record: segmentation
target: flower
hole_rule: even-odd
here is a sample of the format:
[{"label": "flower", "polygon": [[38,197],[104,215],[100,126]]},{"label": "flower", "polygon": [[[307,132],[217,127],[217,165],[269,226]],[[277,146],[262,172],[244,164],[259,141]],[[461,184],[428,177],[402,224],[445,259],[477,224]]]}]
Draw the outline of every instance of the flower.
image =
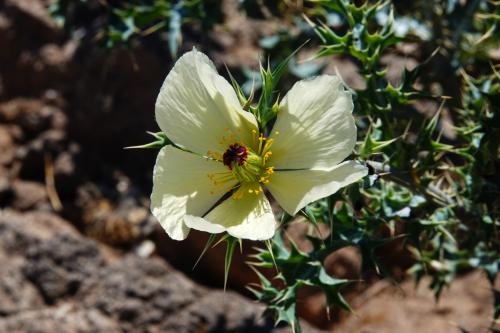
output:
[{"label": "flower", "polygon": [[353,161],[342,162],[353,150],[356,139],[356,126],[352,115],[353,105],[351,96],[337,76],[323,75],[296,83],[281,102],[274,127],[267,137],[260,133],[257,122],[252,113],[244,111],[232,87],[217,71],[206,55],[194,49],[178,60],[164,81],[157,99],[155,108],[156,120],[160,128],[177,147],[169,144],[160,150],[154,168],[151,210],[170,237],[177,240],[185,239],[191,228],[212,233],[226,232],[235,237],[256,240],[270,239],[275,233],[276,223],[271,206],[264,193],[266,188],[287,213],[294,215],[307,204],[335,193],[341,188],[358,180],[367,174],[367,168]]}]

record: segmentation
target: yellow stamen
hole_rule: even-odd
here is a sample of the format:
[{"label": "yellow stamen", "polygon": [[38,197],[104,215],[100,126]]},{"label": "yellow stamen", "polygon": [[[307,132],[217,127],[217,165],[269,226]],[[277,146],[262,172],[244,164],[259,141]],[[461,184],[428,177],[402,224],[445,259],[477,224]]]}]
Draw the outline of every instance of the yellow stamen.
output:
[{"label": "yellow stamen", "polygon": [[207,174],[207,176],[215,187],[217,187],[230,181],[234,179],[233,174],[229,171],[225,172],[221,172],[211,173]]},{"label": "yellow stamen", "polygon": [[209,150],[207,153],[207,157],[211,158],[218,161],[222,161],[222,154],[219,153],[214,151]]},{"label": "yellow stamen", "polygon": [[[228,170],[224,172],[214,173],[209,174],[208,177],[217,189],[209,193],[219,193],[225,187],[233,191],[232,198],[237,200],[242,198],[246,195],[251,194],[259,195],[264,192],[264,186],[270,182],[270,178],[274,171],[274,166],[266,166],[273,153],[270,149],[276,138],[267,138],[257,130],[251,130],[251,134],[253,146],[249,148],[235,138],[241,135],[235,135],[236,131],[228,128],[224,128],[225,133],[220,140],[220,144],[223,145],[226,152],[231,149],[232,145],[236,144],[245,148],[247,153],[238,155],[237,161],[228,165]],[[208,151],[207,157],[221,162],[226,156],[215,151]],[[229,187],[228,183],[237,184]],[[273,133],[278,136],[278,130]]]},{"label": "yellow stamen", "polygon": [[256,141],[256,136],[257,132],[254,128],[252,131],[252,142],[255,147]]},{"label": "yellow stamen", "polygon": [[271,157],[272,153],[273,152],[269,151],[265,153],[264,156],[263,155],[265,161],[266,161]]},{"label": "yellow stamen", "polygon": [[269,138],[263,148],[262,153],[262,154],[266,155],[265,154],[268,152],[274,141],[274,139],[270,138],[270,140]]},{"label": "yellow stamen", "polygon": [[262,155],[263,141],[267,140],[266,139],[263,135],[264,134],[260,134],[258,139],[259,141],[258,154],[261,155]]}]

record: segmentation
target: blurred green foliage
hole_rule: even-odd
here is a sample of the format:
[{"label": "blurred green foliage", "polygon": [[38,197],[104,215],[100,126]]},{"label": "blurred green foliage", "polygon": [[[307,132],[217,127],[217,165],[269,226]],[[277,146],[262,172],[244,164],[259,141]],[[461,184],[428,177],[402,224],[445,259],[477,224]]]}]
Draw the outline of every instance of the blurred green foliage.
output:
[{"label": "blurred green foliage", "polygon": [[135,38],[143,38],[150,35],[165,42],[172,57],[175,58],[182,42],[182,25],[197,23],[201,25],[203,29],[211,28],[214,23],[220,22],[222,16],[218,2],[214,0],[132,0],[128,1],[110,0],[56,0],[51,5],[49,9],[56,22],[67,29],[71,33],[80,37],[98,41],[107,47],[115,47],[119,45],[125,45]]},{"label": "blurred green foliage", "polygon": [[[356,62],[365,87],[354,91],[360,141],[355,154],[372,168],[372,175],[362,184],[354,185],[330,197],[310,205],[301,213],[314,225],[325,223],[332,232],[326,238],[320,234],[308,236],[313,248],[309,253],[300,252],[293,244],[290,252],[284,250],[280,238],[254,258],[256,267],[276,267],[281,287],[277,287],[259,273],[262,289],[253,291],[257,298],[269,304],[268,310],[274,314],[277,321],[286,321],[299,332],[298,322],[294,313],[297,289],[304,285],[319,287],[325,292],[328,304],[349,309],[339,290],[350,281],[331,278],[332,287],[327,287],[318,278],[324,274],[323,264],[327,255],[348,245],[357,247],[362,255],[363,271],[372,270],[387,277],[390,273],[382,264],[383,255],[377,254],[377,248],[391,242],[402,242],[415,262],[408,271],[418,281],[425,276],[431,276],[431,286],[437,298],[446,286],[461,272],[474,268],[483,269],[493,285],[500,263],[500,238],[497,230],[500,225],[500,179],[498,173],[500,165],[500,121],[499,117],[500,77],[492,56],[499,46],[498,22],[500,18],[498,3],[483,1],[468,3],[434,1],[431,9],[428,3],[420,3],[421,8],[430,9],[434,21],[439,21],[439,26],[425,19],[409,21],[396,14],[390,1],[356,4],[346,0],[312,0],[307,3],[305,19],[314,30],[321,44],[316,59],[335,55],[349,58]],[[402,43],[416,43],[421,51],[413,56],[420,62],[414,69],[404,69],[397,85],[388,81],[386,65],[381,61],[382,56],[395,52]],[[418,111],[418,103],[432,101],[437,106],[433,115],[427,116]],[[450,116],[454,136],[444,137],[444,109]],[[432,75],[434,70],[445,76]],[[429,72],[433,77],[424,77]],[[433,26],[434,30],[423,28]]]},{"label": "blurred green foliage", "polygon": [[[296,312],[297,291],[304,286],[318,287],[325,293],[328,305],[351,309],[340,291],[353,282],[327,275],[324,265],[325,258],[342,247],[355,246],[361,254],[363,272],[390,276],[391,272],[383,263],[384,255],[377,249],[391,243],[402,243],[412,263],[408,271],[419,282],[425,275],[431,278],[430,286],[437,297],[462,272],[472,269],[482,269],[490,280],[495,302],[495,319],[500,315],[500,292],[493,290],[493,282],[498,273],[500,262],[500,113],[499,34],[500,2],[483,0],[460,1],[450,0],[399,2],[383,1],[309,0],[300,5],[293,1],[239,1],[247,16],[288,22],[273,34],[263,37],[259,44],[269,64],[256,71],[243,69],[243,76],[248,80],[240,86],[232,76],[233,85],[244,108],[256,115],[262,130],[271,125],[276,115],[283,81],[320,74],[330,57],[341,57],[354,63],[363,82],[362,88],[353,90],[359,139],[354,156],[368,165],[372,171],[364,181],[308,206],[301,213],[317,231],[322,223],[331,231],[327,236],[318,232],[307,235],[313,249],[306,253],[284,235],[294,219],[284,213],[278,236],[251,258],[261,283],[260,288],[250,288],[257,298],[268,305],[268,311],[278,322],[288,322],[296,332],[301,331]],[[181,28],[184,23],[196,21],[207,27],[221,21],[220,6],[209,1],[149,1],[103,2],[58,0],[52,6],[53,14],[71,31],[85,30],[88,35],[100,37],[109,47],[149,34],[165,35],[171,52],[174,56],[180,44]],[[382,61],[384,56],[401,53],[406,45],[413,51],[405,55],[419,63],[411,69],[405,68],[396,82],[388,80],[387,61]],[[297,54],[317,47],[316,62],[300,63]],[[222,240],[227,241],[226,276],[236,241],[225,235]],[[146,147],[161,147],[169,140],[157,132],[155,142]],[[278,271],[274,281],[261,273],[261,268]],[[307,39],[312,39],[305,47],[295,52]]]}]

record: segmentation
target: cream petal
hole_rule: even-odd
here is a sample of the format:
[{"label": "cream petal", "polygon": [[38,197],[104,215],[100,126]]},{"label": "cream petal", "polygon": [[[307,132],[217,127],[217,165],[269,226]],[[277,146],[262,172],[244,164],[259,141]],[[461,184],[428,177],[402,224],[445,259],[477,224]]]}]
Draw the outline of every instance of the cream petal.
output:
[{"label": "cream petal", "polygon": [[296,83],[281,102],[278,116],[270,137],[275,140],[271,148],[273,154],[268,164],[278,169],[327,169],[331,168],[346,158],[353,150],[356,140],[356,129],[354,119],[352,115],[353,105],[351,94],[345,90],[341,80],[336,76],[322,75],[309,80],[303,80]]},{"label": "cream petal", "polygon": [[196,215],[201,216],[207,213],[213,206],[230,188],[236,184],[236,180],[215,187],[209,178],[208,174],[228,171],[222,163],[207,159],[191,153],[183,151],[172,146],[166,146],[160,150],[155,164],[153,176],[153,188],[151,196],[151,211],[171,238],[181,240],[187,237],[189,229],[184,222],[185,215]]},{"label": "cream petal", "polygon": [[191,216],[186,217],[186,224],[193,229],[215,233],[226,231],[231,235],[238,238],[254,240],[265,240],[270,238],[274,235],[276,227],[276,221],[273,214],[271,206],[264,194],[260,193],[259,195],[251,194],[244,195],[241,199],[237,199],[229,198],[210,212],[206,217],[202,218]]},{"label": "cream petal", "polygon": [[212,223],[208,221],[204,218],[199,216],[187,215],[184,220],[186,225],[190,228],[200,231],[216,234],[226,231],[226,228],[223,226],[218,224]]},{"label": "cream petal", "polygon": [[328,196],[338,191],[339,189],[352,183],[367,175],[368,169],[364,166],[353,161],[346,161],[329,170],[307,170],[285,171],[276,171],[272,176],[268,185],[268,189],[283,209],[288,213],[293,216],[301,209],[308,204],[317,200]]},{"label": "cream petal", "polygon": [[[251,113],[243,111],[232,87],[223,77],[218,74],[212,62],[202,53],[194,49],[185,54],[177,61],[165,80],[156,101],[155,114],[158,125],[172,142],[188,150],[201,154],[205,154],[209,151],[224,152],[229,144],[240,142],[251,145],[252,139],[252,130],[257,130],[257,122]],[[226,140],[222,145],[221,141],[224,136]]]}]

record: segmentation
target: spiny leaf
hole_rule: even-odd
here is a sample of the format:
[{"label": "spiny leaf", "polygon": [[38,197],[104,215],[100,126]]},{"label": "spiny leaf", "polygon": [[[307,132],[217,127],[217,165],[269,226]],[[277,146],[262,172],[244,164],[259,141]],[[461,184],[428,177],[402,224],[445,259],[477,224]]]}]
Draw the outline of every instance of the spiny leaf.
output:
[{"label": "spiny leaf", "polygon": [[215,240],[217,236],[217,234],[211,234],[208,239],[200,255],[196,261],[192,269],[194,270],[208,249],[213,243]]},{"label": "spiny leaf", "polygon": [[132,146],[124,147],[124,149],[158,149],[172,143],[163,132],[151,132],[147,131],[146,133],[147,133],[153,136],[156,140],[152,142],[145,144],[136,146]]},{"label": "spiny leaf", "polygon": [[224,262],[224,292],[226,289],[228,276],[236,244],[238,242],[236,238],[230,237],[226,239],[226,252]]}]

